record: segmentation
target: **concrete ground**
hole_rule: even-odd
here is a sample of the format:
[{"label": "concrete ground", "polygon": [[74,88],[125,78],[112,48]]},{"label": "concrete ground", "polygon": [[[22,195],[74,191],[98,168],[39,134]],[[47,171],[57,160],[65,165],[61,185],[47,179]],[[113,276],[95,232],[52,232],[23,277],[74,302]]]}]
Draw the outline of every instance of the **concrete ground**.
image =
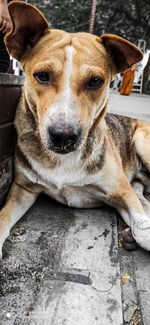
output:
[{"label": "concrete ground", "polygon": [[[123,222],[115,210],[109,207],[98,209],[72,209],[57,203],[45,196],[40,196],[34,205],[18,223],[14,226],[8,239],[4,245],[4,257],[3,262],[0,266],[0,325],[111,325],[150,325],[150,311],[150,254],[139,248],[134,251],[126,251],[118,237],[118,232],[125,227]],[[109,110],[114,113],[139,117],[150,120],[150,97],[142,95],[132,95],[128,97],[121,96],[115,92],[111,92],[110,97]]]},{"label": "concrete ground", "polygon": [[141,94],[135,93],[133,93],[129,96],[120,95],[118,91],[110,90],[110,96],[108,108],[109,112],[116,113],[114,114],[119,114],[132,117],[135,117],[139,119],[150,121],[150,95]]}]

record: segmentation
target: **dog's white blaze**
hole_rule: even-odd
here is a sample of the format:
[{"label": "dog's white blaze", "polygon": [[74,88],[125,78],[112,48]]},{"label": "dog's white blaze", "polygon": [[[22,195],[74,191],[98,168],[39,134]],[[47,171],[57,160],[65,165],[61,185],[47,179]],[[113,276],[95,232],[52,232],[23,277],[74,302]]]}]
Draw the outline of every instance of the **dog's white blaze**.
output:
[{"label": "dog's white blaze", "polygon": [[[65,48],[66,53],[66,57],[65,72],[65,86],[64,91],[62,95],[64,99],[63,105],[64,105],[63,109],[64,111],[66,121],[68,119],[68,115],[70,115],[70,112],[69,107],[72,101],[72,94],[70,86],[70,78],[72,70],[72,65],[74,49],[73,46],[69,45]],[[72,108],[72,105],[71,106]]]},{"label": "dog's white blaze", "polygon": [[76,113],[76,108],[74,102],[74,96],[73,96],[70,84],[70,79],[72,71],[73,63],[73,58],[75,51],[74,47],[68,44],[65,48],[66,56],[66,60],[64,68],[64,87],[61,93],[54,103],[51,106],[47,112],[48,120],[46,117],[46,119],[49,124],[49,119],[57,121],[58,120],[61,118],[64,122],[67,121],[67,122],[72,120],[72,122],[76,122],[76,117],[75,119]]}]

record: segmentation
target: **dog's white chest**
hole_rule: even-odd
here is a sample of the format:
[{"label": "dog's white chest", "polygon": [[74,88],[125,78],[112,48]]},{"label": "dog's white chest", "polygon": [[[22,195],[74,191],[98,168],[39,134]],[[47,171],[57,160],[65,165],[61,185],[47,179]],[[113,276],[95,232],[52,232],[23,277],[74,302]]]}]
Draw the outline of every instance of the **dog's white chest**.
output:
[{"label": "dog's white chest", "polygon": [[88,175],[84,170],[81,164],[81,161],[77,155],[73,154],[67,159],[55,169],[54,170],[50,170],[41,165],[39,167],[36,163],[36,169],[40,171],[39,183],[43,184],[46,193],[55,199],[62,203],[66,204],[70,206],[81,208],[90,207],[100,206],[100,200],[98,188],[96,185],[98,179],[97,175]]},{"label": "dog's white chest", "polygon": [[37,163],[34,165],[36,170],[39,169],[40,171],[40,178],[46,183],[51,184],[51,183],[56,187],[58,191],[60,191],[68,186],[82,186],[86,181],[86,175],[83,171],[79,154],[73,153],[72,154],[67,156],[68,157],[63,157],[61,163],[53,169],[50,169],[46,168],[42,165],[38,166]]}]

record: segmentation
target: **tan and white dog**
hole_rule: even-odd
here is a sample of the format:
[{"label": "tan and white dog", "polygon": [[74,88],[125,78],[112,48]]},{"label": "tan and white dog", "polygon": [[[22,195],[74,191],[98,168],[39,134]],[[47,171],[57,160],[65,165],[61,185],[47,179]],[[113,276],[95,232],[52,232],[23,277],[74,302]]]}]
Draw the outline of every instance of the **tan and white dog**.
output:
[{"label": "tan and white dog", "polygon": [[105,34],[99,37],[86,33],[78,33],[72,34],[59,30],[49,30],[47,22],[39,10],[31,5],[18,1],[14,1],[8,6],[13,23],[13,29],[5,38],[6,45],[10,54],[19,61],[25,72],[25,84],[17,110],[15,124],[18,135],[18,139],[15,156],[15,178],[5,205],[0,212],[0,253],[2,257],[2,245],[9,234],[12,226],[19,220],[35,201],[40,192],[44,192],[61,203],[71,206],[84,208],[99,207],[104,203],[116,208],[129,227],[136,242],[146,250],[150,250],[150,203],[143,197],[143,192],[148,190],[150,182],[149,174],[150,170],[150,124],[145,122],[114,115],[106,115],[109,86],[110,82],[117,73],[125,71],[142,58],[142,54],[138,48],[129,42],[115,35]]}]

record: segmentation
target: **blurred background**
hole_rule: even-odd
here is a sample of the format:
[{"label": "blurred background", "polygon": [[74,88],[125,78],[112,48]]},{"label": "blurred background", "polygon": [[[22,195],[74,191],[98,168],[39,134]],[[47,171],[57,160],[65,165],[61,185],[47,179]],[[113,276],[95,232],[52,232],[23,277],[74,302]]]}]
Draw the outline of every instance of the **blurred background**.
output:
[{"label": "blurred background", "polygon": [[103,33],[113,33],[126,38],[136,44],[139,39],[143,39],[147,42],[147,47],[150,48],[150,0],[103,0],[91,1],[93,0],[33,0],[27,2],[33,4],[37,7],[42,11],[49,22],[52,28],[56,28],[63,29],[70,32],[75,32],[82,31],[89,32],[89,25],[90,21],[92,4],[96,4],[95,17],[93,33],[97,35],[101,35]]}]

